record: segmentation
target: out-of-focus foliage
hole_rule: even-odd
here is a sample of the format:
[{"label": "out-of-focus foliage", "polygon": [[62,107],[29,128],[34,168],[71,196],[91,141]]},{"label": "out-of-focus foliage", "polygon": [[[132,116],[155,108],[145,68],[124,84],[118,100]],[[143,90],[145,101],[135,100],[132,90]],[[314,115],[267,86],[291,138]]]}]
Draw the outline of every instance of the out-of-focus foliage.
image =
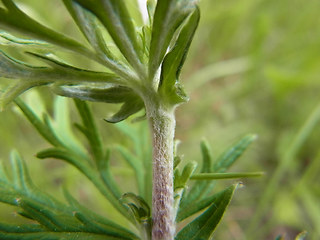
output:
[{"label": "out-of-focus foliage", "polygon": [[[198,139],[205,136],[210,143],[216,143],[213,149],[213,155],[219,154],[221,149],[244,133],[253,132],[259,134],[258,144],[251,148],[234,170],[251,170],[262,169],[267,173],[263,179],[244,181],[245,188],[238,192],[229,212],[216,235],[216,239],[273,239],[280,234],[290,239],[306,229],[309,239],[319,239],[320,213],[319,201],[320,195],[319,177],[320,169],[319,135],[320,71],[320,21],[319,15],[320,4],[318,0],[301,1],[297,0],[201,0],[200,7],[202,12],[198,32],[191,48],[190,56],[185,65],[181,81],[185,86],[190,97],[190,103],[181,106],[177,113],[177,137],[183,141],[178,151],[186,155],[186,160],[199,161]],[[0,122],[1,143],[0,148],[0,159],[7,159],[11,146],[17,146],[27,160],[30,170],[39,179],[34,179],[39,185],[61,198],[60,192],[55,189],[63,182],[74,187],[74,193],[89,205],[93,204],[88,196],[99,195],[74,170],[54,161],[40,162],[33,159],[32,154],[46,145],[12,107],[12,111],[8,110],[5,114],[1,113]],[[48,24],[55,29],[79,37],[79,32],[73,32],[76,28],[61,5],[53,1],[20,0],[21,7],[26,6],[29,2],[40,11],[26,9],[38,19]],[[130,145],[114,127],[109,127],[104,133],[107,142],[117,137],[121,143]],[[126,182],[126,175],[133,175],[132,171],[120,164],[117,160],[121,156],[113,156],[114,170],[121,172],[123,177],[120,181]],[[94,108],[97,116],[103,118],[114,110],[114,106],[96,104]],[[16,221],[16,217],[12,215],[13,209],[6,209],[1,205],[1,219],[5,215],[9,222]],[[97,210],[108,208],[102,200],[92,206]],[[41,97],[48,100],[47,106],[51,106],[49,95],[42,92]],[[79,58],[79,66],[92,64]],[[31,102],[35,100],[33,92],[27,97]],[[47,3],[52,10],[50,14],[42,10],[48,8]],[[128,190],[133,187],[128,184],[123,186]],[[49,177],[46,171],[51,172]]]},{"label": "out-of-focus foliage", "polygon": [[230,221],[225,222],[225,231],[221,230],[218,239],[273,239],[279,234],[285,235],[285,239],[291,239],[305,229],[308,233],[308,239],[318,239],[320,235],[319,178],[320,169],[319,156],[320,130],[319,126],[320,118],[320,56],[320,19],[317,12],[320,7],[320,2],[315,0],[307,1],[245,0],[217,1],[203,0],[200,5],[202,12],[202,17],[190,56],[186,64],[185,85],[190,94],[190,102],[178,110],[178,127],[177,136],[182,140],[181,151],[191,158],[197,153],[192,147],[198,138],[204,136],[211,142],[217,143],[213,150],[219,151],[229,141],[244,133],[251,132],[257,133],[259,137],[255,148],[251,148],[244,160],[237,168],[252,170],[258,167],[266,172],[266,176],[260,180],[243,182],[247,187],[240,193],[227,217]]}]

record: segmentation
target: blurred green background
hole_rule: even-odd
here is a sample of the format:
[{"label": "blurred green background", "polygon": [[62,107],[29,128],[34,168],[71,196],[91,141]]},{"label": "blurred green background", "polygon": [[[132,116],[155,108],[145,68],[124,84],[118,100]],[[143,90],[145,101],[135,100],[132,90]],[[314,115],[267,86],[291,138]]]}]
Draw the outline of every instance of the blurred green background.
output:
[{"label": "blurred green background", "polygon": [[[306,239],[320,239],[320,96],[320,0],[303,1],[299,0],[201,0],[200,5],[202,16],[199,28],[189,54],[183,73],[182,80],[190,96],[190,102],[179,107],[177,111],[177,130],[176,137],[182,141],[178,150],[185,162],[201,159],[199,143],[204,137],[210,143],[216,156],[246,133],[256,133],[259,137],[242,158],[232,167],[231,171],[265,171],[265,176],[259,179],[241,179],[245,187],[238,190],[229,209],[215,235],[215,239],[275,239],[278,234],[284,234],[286,239],[292,239],[300,232],[305,230],[309,233]],[[0,113],[0,159],[7,162],[10,150],[15,147],[26,160],[35,181],[39,187],[62,199],[61,186],[65,185],[72,190],[73,194],[95,210],[108,212],[108,216],[113,216],[113,212],[99,194],[76,170],[58,161],[50,160],[39,161],[34,157],[35,153],[48,145],[43,140],[17,110],[12,103],[6,110]],[[20,6],[37,19],[55,29],[79,38],[79,33],[60,1],[20,0]],[[107,145],[116,142],[130,144],[116,127],[105,123],[102,119],[112,113],[114,106],[103,104],[92,104]],[[44,87],[37,91],[32,91],[23,96],[38,112],[45,108],[52,112],[53,98]],[[118,181],[123,181],[124,190],[130,190],[130,172],[115,154],[113,161],[115,174],[119,174]],[[5,219],[9,222],[21,220],[14,213],[15,209],[0,204],[0,220]],[[72,119],[77,119],[72,101],[68,101]],[[228,180],[220,182],[221,187],[236,182]],[[135,123],[133,128],[144,128],[144,123]],[[1,79],[0,86],[4,86],[11,81]],[[46,99],[45,104],[41,105],[39,98]],[[129,1],[134,8],[133,1]]]}]

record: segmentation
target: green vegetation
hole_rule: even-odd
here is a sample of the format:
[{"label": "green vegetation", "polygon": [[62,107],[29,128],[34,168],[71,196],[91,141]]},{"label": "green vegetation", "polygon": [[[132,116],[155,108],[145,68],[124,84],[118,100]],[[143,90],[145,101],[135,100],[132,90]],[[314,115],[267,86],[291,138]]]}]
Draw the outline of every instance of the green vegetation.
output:
[{"label": "green vegetation", "polygon": [[[236,187],[247,186],[237,191],[228,211],[214,235],[215,239],[303,239],[307,233],[306,239],[319,239],[320,212],[319,203],[319,133],[320,109],[318,93],[320,88],[320,58],[319,1],[260,0],[220,1],[201,0],[200,4],[201,19],[185,63],[184,53],[188,48],[198,21],[198,14],[193,1],[182,1],[190,7],[170,6],[178,12],[165,11],[169,1],[161,1],[152,22],[144,24],[135,2],[113,1],[105,9],[109,14],[105,15],[100,1],[14,1],[30,18],[17,10],[10,0],[2,0],[0,20],[1,72],[0,86],[5,91],[1,96],[2,104],[7,106],[0,115],[0,159],[4,166],[0,168],[0,201],[4,203],[0,205],[0,239],[7,239],[74,239],[150,239],[152,206],[151,191],[152,147],[147,118],[154,129],[172,127],[172,117],[162,116],[163,111],[171,114],[178,104],[176,115],[177,124],[175,138],[181,140],[173,143],[170,129],[166,135],[174,158],[174,198],[173,207],[178,225],[176,239],[210,239],[230,201]],[[233,164],[258,135],[258,139],[237,164]],[[156,2],[149,1],[149,12],[152,17]],[[264,170],[264,176],[257,179],[246,178],[261,175],[257,170]],[[19,100],[16,96],[33,87],[39,87],[26,92]],[[242,177],[240,184],[238,180],[212,180]],[[155,71],[162,64],[160,79]],[[206,211],[197,217],[188,218],[202,210]],[[54,94],[75,98],[73,105],[71,99],[59,97]],[[37,24],[41,21],[54,32]],[[114,103],[122,104],[120,110]],[[135,22],[128,21],[128,14]],[[188,104],[180,104],[189,98]]]}]

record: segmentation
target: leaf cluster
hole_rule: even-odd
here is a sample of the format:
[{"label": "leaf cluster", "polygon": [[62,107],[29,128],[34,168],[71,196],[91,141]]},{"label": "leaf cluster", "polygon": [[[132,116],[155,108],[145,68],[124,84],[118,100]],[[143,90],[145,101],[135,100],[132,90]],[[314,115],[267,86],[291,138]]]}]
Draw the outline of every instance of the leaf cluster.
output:
[{"label": "leaf cluster", "polygon": [[[11,157],[13,177],[11,181],[5,169],[1,167],[1,188],[0,201],[9,204],[19,207],[18,215],[34,220],[37,224],[26,225],[20,232],[18,226],[1,225],[1,239],[34,239],[38,237],[42,239],[67,239],[72,236],[76,239],[82,239],[86,236],[90,239],[102,239],[107,236],[111,239],[139,239],[135,233],[117,224],[87,209],[79,203],[65,189],[64,194],[69,205],[62,203],[36,188],[32,182],[24,162],[16,152]],[[25,116],[38,132],[52,147],[41,151],[35,155],[40,159],[52,158],[62,160],[78,169],[101,193],[127,221],[136,224],[138,229],[142,226],[148,230],[142,229],[141,230],[150,232],[151,223],[149,206],[142,198],[132,193],[122,193],[119,186],[114,179],[110,169],[110,158],[111,148],[105,149],[102,145],[101,136],[94,121],[90,108],[86,102],[79,100],[74,100],[77,109],[82,122],[74,124],[75,129],[84,135],[88,143],[81,146],[76,142],[69,122],[63,122],[63,125],[55,124],[58,119],[52,119],[46,112],[41,118],[27,105],[21,99],[16,99],[15,102]],[[58,98],[55,108],[55,118],[59,118],[68,111],[66,107],[66,102]],[[138,164],[141,160],[139,158],[137,162],[131,162],[133,167]],[[115,149],[122,153],[120,145]],[[32,214],[27,210],[32,207]],[[121,128],[126,132],[125,126]],[[124,156],[125,160],[130,161],[129,159]],[[138,180],[138,184],[144,182]],[[141,143],[136,143],[139,147]],[[62,130],[66,133],[61,134]]]},{"label": "leaf cluster", "polygon": [[[205,141],[201,141],[202,163],[200,173],[195,173],[197,165],[194,161],[184,166],[182,174],[177,167],[180,161],[180,157],[176,156],[175,179],[175,197],[177,214],[175,219],[178,223],[186,220],[190,217],[198,214],[203,211],[204,212],[184,227],[177,235],[176,239],[207,239],[211,239],[215,229],[222,218],[225,211],[230,202],[238,183],[233,185],[220,192],[212,194],[215,183],[214,179],[218,179],[217,175],[222,174],[220,179],[228,179],[229,173],[224,173],[244,152],[251,143],[256,139],[255,135],[250,134],[245,136],[231,146],[222,154],[214,160],[209,144]],[[232,174],[231,178],[250,177],[250,173]],[[188,180],[198,180],[193,184],[188,183]],[[255,177],[261,175],[261,173],[256,173]],[[190,184],[192,187],[186,187]],[[194,236],[193,238],[189,237]]]},{"label": "leaf cluster", "polygon": [[[119,144],[105,150],[88,104],[79,100],[74,101],[82,123],[75,123],[74,127],[87,138],[88,146],[88,152],[84,146],[76,147],[76,143],[72,143],[72,135],[60,135],[61,128],[69,133],[70,129],[70,123],[63,123],[69,126],[61,126],[53,124],[55,120],[45,113],[41,118],[33,112],[31,108],[19,99],[15,99],[17,106],[21,109],[25,116],[38,132],[52,147],[41,151],[36,156],[41,159],[52,158],[64,161],[78,169],[128,221],[134,223],[137,229],[129,230],[89,210],[74,199],[65,188],[64,194],[68,204],[62,203],[36,187],[32,182],[25,164],[17,152],[13,152],[11,156],[12,170],[11,179],[6,169],[2,165],[0,173],[1,188],[0,201],[18,207],[18,214],[28,219],[32,219],[35,223],[24,225],[14,225],[0,224],[1,239],[67,239],[71,236],[75,239],[100,239],[107,236],[111,239],[151,239],[151,231],[152,221],[150,211],[150,188],[151,176],[149,163],[150,153],[144,149],[149,149],[145,144],[147,140],[147,131],[139,135],[129,124],[116,125],[119,130],[130,138],[134,144],[133,151]],[[202,157],[203,161],[200,173],[195,174],[197,166],[194,162],[185,165],[180,173],[181,158],[177,155],[175,159],[175,173],[174,184],[176,208],[176,222],[181,222],[195,215],[199,216],[190,222],[177,234],[176,239],[186,239],[186,236],[195,236],[199,239],[209,239],[220,221],[231,199],[237,184],[231,186],[223,191],[212,194],[213,184],[212,180],[215,179],[215,174],[224,172],[239,158],[256,136],[249,134],[233,145],[214,161],[211,155],[209,145],[205,142],[201,142]],[[130,193],[123,193],[120,186],[116,183],[110,170],[110,151],[117,151],[134,171],[139,194]],[[211,181],[196,180],[192,185],[190,181],[204,173],[212,175],[205,177]],[[56,109],[63,115],[64,101],[57,101]],[[245,173],[235,178],[251,176]],[[59,112],[54,115],[59,119]],[[192,188],[186,188],[191,184]]]},{"label": "leaf cluster", "polygon": [[[40,151],[36,156],[41,159],[52,158],[61,160],[75,167],[88,179],[126,220],[134,225],[135,229],[129,230],[87,209],[79,203],[65,190],[65,198],[69,204],[62,203],[36,188],[29,175],[26,166],[17,153],[12,154],[12,178],[1,168],[1,188],[0,201],[18,207],[20,215],[36,222],[22,226],[0,224],[0,239],[141,239],[151,239],[152,220],[150,210],[151,169],[149,155],[142,150],[146,141],[123,125],[118,128],[132,139],[135,147],[134,152],[120,145],[105,149],[87,101],[122,104],[121,109],[106,121],[114,123],[121,121],[151,104],[160,104],[170,109],[188,100],[179,79],[182,67],[199,21],[200,13],[195,0],[170,1],[148,1],[149,21],[139,29],[131,17],[124,0],[62,0],[65,6],[87,42],[82,44],[68,36],[51,29],[38,22],[24,12],[11,0],[2,0],[4,7],[0,7],[0,26],[7,30],[22,33],[33,39],[26,39],[14,36],[5,31],[0,32],[1,46],[11,45],[41,63],[39,66],[20,60],[1,50],[0,55],[0,77],[17,80],[1,94],[0,103],[2,107],[14,100],[25,116],[43,138],[50,144],[50,148]],[[255,176],[260,174],[223,174],[241,155],[255,137],[249,134],[235,144],[214,162],[207,143],[201,143],[203,162],[200,174],[195,174],[196,163],[187,164],[180,173],[178,166],[180,158],[176,156],[174,182],[176,219],[178,223],[192,216],[198,214],[194,220],[190,222],[176,235],[177,239],[209,239],[222,217],[233,195],[236,184],[218,193],[212,194],[213,182],[208,180],[222,178]],[[54,125],[50,115],[37,116],[18,96],[32,87],[47,85],[51,91],[58,95],[73,98],[81,121],[73,126],[86,138],[87,147],[74,143],[69,121],[63,122],[65,128]],[[139,194],[123,193],[110,171],[110,151],[117,151],[134,171]],[[95,71],[91,69],[77,67],[73,64],[60,58],[59,54],[67,52],[81,56],[100,64],[105,71]],[[189,180],[196,180],[190,189],[185,190]],[[118,52],[110,50],[111,43],[115,45]],[[60,134],[66,128],[70,134]],[[112,43],[106,41],[107,36],[112,39]],[[61,102],[57,109],[63,109]]]},{"label": "leaf cluster", "polygon": [[[0,30],[1,47],[14,46],[24,57],[29,56],[42,63],[38,66],[28,63],[23,59],[17,59],[4,51],[0,51],[0,76],[17,80],[7,88],[5,92],[1,95],[0,102],[2,108],[22,93],[29,89],[37,86],[46,85],[56,94],[82,100],[122,104],[120,110],[107,121],[118,122],[141,110],[151,98],[159,98],[163,104],[172,107],[188,99],[179,81],[180,72],[199,21],[199,10],[195,1],[188,0],[178,1],[158,1],[155,5],[153,1],[148,1],[149,21],[141,26],[137,25],[131,16],[125,1],[103,0],[93,1],[71,0],[63,0],[64,5],[86,40],[84,44],[64,34],[51,29],[35,20],[24,12],[11,0],[2,0],[4,7],[0,7],[0,27],[7,31]],[[85,68],[76,67],[68,61],[62,59],[58,56],[69,52],[95,62],[103,67],[104,71],[95,71]],[[6,31],[21,33],[33,39],[25,39],[13,36]],[[110,46],[117,46],[115,50]]]}]

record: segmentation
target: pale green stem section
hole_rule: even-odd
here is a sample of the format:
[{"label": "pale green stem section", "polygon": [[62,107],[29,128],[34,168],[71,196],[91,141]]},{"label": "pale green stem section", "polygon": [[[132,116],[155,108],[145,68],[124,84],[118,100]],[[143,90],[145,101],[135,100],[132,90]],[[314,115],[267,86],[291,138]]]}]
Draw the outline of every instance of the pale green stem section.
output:
[{"label": "pale green stem section", "polygon": [[174,158],[173,153],[175,124],[174,111],[167,110],[156,104],[153,105],[147,106],[147,112],[151,127],[153,143],[153,179],[152,202],[152,216],[153,220],[152,235],[152,240],[173,240],[175,232],[174,194],[173,185],[173,164]]},{"label": "pale green stem section", "polygon": [[248,172],[244,173],[209,173],[195,174],[190,177],[191,180],[207,180],[224,179],[228,179],[241,178],[260,177],[265,174],[262,172]]}]

